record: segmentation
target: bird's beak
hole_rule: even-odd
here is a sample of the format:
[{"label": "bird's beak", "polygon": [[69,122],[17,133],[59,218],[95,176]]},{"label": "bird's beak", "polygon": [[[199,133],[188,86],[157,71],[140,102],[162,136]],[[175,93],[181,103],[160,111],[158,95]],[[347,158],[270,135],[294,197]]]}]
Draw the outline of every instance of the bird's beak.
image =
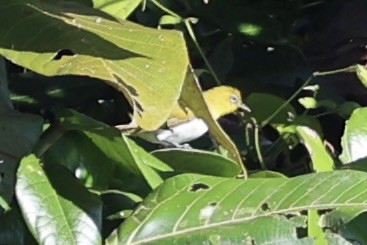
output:
[{"label": "bird's beak", "polygon": [[238,107],[241,109],[246,112],[247,112],[251,113],[251,109],[245,104],[243,103]]}]

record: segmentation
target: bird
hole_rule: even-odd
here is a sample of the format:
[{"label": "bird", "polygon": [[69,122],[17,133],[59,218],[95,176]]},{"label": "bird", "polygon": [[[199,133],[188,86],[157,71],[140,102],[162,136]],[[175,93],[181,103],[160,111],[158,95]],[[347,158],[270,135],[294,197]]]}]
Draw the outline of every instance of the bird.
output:
[{"label": "bird", "polygon": [[[199,138],[205,134],[209,129],[208,125],[203,119],[196,117],[190,109],[182,107],[178,102],[174,107],[167,120],[166,124],[167,128],[161,128],[154,131],[141,131],[136,133],[136,136],[152,143],[159,144],[167,147],[190,148],[188,142]],[[221,117],[234,112],[240,109],[247,112],[251,112],[250,108],[242,102],[241,92],[237,89],[231,86],[221,85],[222,86],[217,86],[203,92],[203,97],[214,120],[217,120]]]}]

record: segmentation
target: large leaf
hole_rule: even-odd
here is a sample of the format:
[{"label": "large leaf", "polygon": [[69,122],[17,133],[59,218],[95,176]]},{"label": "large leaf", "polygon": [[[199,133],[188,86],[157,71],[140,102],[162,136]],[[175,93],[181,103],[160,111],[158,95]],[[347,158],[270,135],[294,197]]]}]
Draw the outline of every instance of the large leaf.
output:
[{"label": "large leaf", "polygon": [[38,159],[34,155],[29,155],[22,160],[17,174],[16,195],[21,210],[28,227],[39,244],[101,244],[101,238],[100,234],[101,224],[101,218],[102,212],[101,203],[97,197],[89,192],[67,171],[59,165],[54,165],[45,172],[41,167]]},{"label": "large leaf", "polygon": [[[293,244],[313,244],[312,240],[304,239],[297,236],[297,229],[306,226],[306,217],[299,212],[305,210],[322,210],[326,213],[332,214],[332,209],[341,211],[355,207],[354,216],[367,209],[367,174],[355,171],[334,171],[307,175],[288,179],[284,178],[277,178],[265,179],[257,178],[242,180],[195,175],[183,175],[171,178],[145,199],[132,216],[126,220],[118,230],[117,237],[119,244],[151,244],[174,243],[188,243],[192,241],[203,243],[209,239],[219,244],[230,243],[239,243],[243,244],[247,241],[256,244],[270,243]],[[338,212],[339,217],[343,212]]]},{"label": "large leaf", "polygon": [[103,190],[107,189],[114,173],[114,171],[117,163],[106,157],[106,155],[92,142],[88,136],[81,132],[72,131],[65,134],[45,153],[44,158],[47,164],[61,164],[68,168],[72,172],[89,188],[96,190]]},{"label": "large leaf", "polygon": [[16,167],[21,157],[30,152],[41,134],[42,120],[39,116],[21,113],[14,110],[10,101],[7,86],[7,79],[5,71],[5,65],[2,57],[0,60],[0,206],[5,209],[8,209],[14,192],[15,176]]},{"label": "large leaf", "polygon": [[187,68],[188,58],[185,44],[182,34],[176,31],[151,29],[125,21],[118,21],[104,13],[100,11],[70,2],[60,2],[36,0],[15,0],[3,3],[0,8],[0,53],[15,63],[45,75],[60,75],[73,74],[90,76],[104,80],[110,85],[125,94],[134,108],[133,122],[144,129],[151,130],[156,129],[165,122],[180,94]]},{"label": "large leaf", "polygon": [[297,135],[300,141],[306,148],[310,156],[313,168],[317,172],[332,171],[334,168],[334,162],[333,158],[332,158],[324,145],[322,140],[320,136],[316,131],[311,128],[307,126],[301,125],[293,125],[283,127],[278,127],[278,129],[282,134],[289,133],[293,133]]},{"label": "large leaf", "polygon": [[184,149],[164,149],[152,152],[152,155],[156,157],[171,166],[174,170],[178,172],[191,173],[195,173],[211,175],[223,177],[235,177],[242,171],[238,164],[233,161],[218,154],[206,151],[196,150],[192,149],[188,150]]},{"label": "large leaf", "polygon": [[[75,152],[74,147],[69,147],[58,144],[55,149],[50,149],[55,156],[60,156],[59,161],[65,163],[73,172],[81,168],[86,170],[92,179],[97,182],[93,187],[105,187],[110,176],[111,172],[115,170],[115,176],[125,182],[126,188],[131,184],[131,175],[143,177],[152,188],[154,188],[163,182],[157,171],[171,171],[172,169],[137,145],[134,141],[123,135],[116,129],[72,110],[65,110],[59,113],[60,124],[55,129],[55,131],[59,130],[64,131],[76,130],[82,133],[77,136],[74,133],[74,142],[68,142],[80,151]],[[101,175],[102,168],[106,168],[103,172],[107,175]],[[58,157],[52,157],[56,162]],[[76,154],[82,158],[72,156]],[[65,153],[60,155],[61,151]],[[88,152],[93,150],[93,153]]]},{"label": "large leaf", "polygon": [[361,108],[355,110],[352,114],[349,120],[347,120],[344,132],[342,139],[342,154],[340,155],[340,159],[344,164],[352,162],[357,160],[363,158],[367,157],[366,144],[367,146],[367,108]]}]

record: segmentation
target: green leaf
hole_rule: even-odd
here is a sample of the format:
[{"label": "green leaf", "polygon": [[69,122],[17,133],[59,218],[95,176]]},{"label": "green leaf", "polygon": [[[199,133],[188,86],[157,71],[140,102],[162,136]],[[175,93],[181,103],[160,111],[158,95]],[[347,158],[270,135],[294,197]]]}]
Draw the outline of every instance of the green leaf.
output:
[{"label": "green leaf", "polygon": [[[251,108],[256,108],[256,110],[253,110],[251,115],[256,118],[260,125],[264,121],[270,116],[281,106],[287,101],[282,98],[270,94],[262,93],[251,93],[246,100],[246,104]],[[288,104],[285,108],[280,111],[271,121],[270,123],[275,124],[286,124],[289,122],[289,118],[296,115],[295,109],[290,105]]]},{"label": "green leaf", "polygon": [[304,144],[311,158],[313,169],[317,172],[332,171],[334,168],[334,163],[333,159],[327,151],[320,137],[316,131],[306,126],[295,126],[295,131],[300,139],[302,144]]},{"label": "green leaf", "polygon": [[132,211],[142,200],[143,199],[139,196],[132,193],[124,192],[116,190],[108,190],[100,193],[104,204],[104,216],[113,216],[117,218],[122,218],[123,215],[130,216],[130,215]]},{"label": "green leaf", "polygon": [[298,101],[304,108],[309,109],[313,109],[318,107],[318,103],[315,98],[311,97],[305,97],[298,99]]},{"label": "green leaf", "polygon": [[116,163],[107,158],[105,154],[94,144],[92,142],[88,136],[82,132],[74,131],[65,133],[45,154],[44,159],[49,164],[61,164],[66,167],[89,188],[96,190],[103,190],[107,189],[113,176],[116,165]]},{"label": "green leaf", "polygon": [[182,23],[182,19],[171,15],[163,15],[159,20],[159,24],[160,26],[169,25],[174,25]]},{"label": "green leaf", "polygon": [[360,241],[361,244],[366,244],[367,242],[367,235],[365,231],[365,227],[367,226],[367,214],[366,212],[361,214],[352,220],[352,221],[345,225],[346,226],[342,229],[341,234],[346,238],[353,241],[353,240]]},{"label": "green leaf", "polygon": [[251,178],[286,178],[288,177],[284,175],[281,173],[267,170],[265,171],[261,171],[254,173],[249,176]]},{"label": "green leaf", "polygon": [[351,101],[346,101],[348,102],[345,102],[339,106],[338,105],[337,111],[339,115],[346,119],[350,117],[354,110],[358,109],[356,108],[361,108],[361,105],[355,102]]},{"label": "green leaf", "polygon": [[342,154],[340,155],[340,159],[344,164],[352,162],[362,158],[367,157],[366,144],[367,146],[367,108],[361,108],[355,110],[352,114],[349,120],[346,121],[346,125],[344,131],[341,142],[342,148]]},{"label": "green leaf", "polygon": [[[130,178],[127,175],[131,174],[135,176],[143,176],[152,189],[156,187],[164,181],[156,171],[171,171],[173,169],[147,152],[126,136],[121,134],[118,130],[113,127],[110,127],[100,122],[72,110],[65,110],[58,115],[61,121],[60,126],[64,130],[77,130],[82,131],[86,138],[84,142],[85,145],[77,148],[85,147],[88,149],[94,149],[95,153],[99,156],[96,160],[100,165],[106,162],[116,165],[115,172],[115,176],[126,182],[127,186]],[[79,167],[86,167],[87,162],[83,163],[79,162]],[[87,156],[89,150],[84,151]],[[122,176],[116,176],[117,172]],[[114,169],[111,165],[108,168]],[[93,172],[98,175],[98,171]],[[106,178],[106,176],[101,176],[102,178]]]},{"label": "green leaf", "polygon": [[20,0],[16,0],[0,5],[0,53],[15,63],[39,73],[47,76],[72,74],[89,76],[101,79],[124,94],[128,99],[134,109],[133,123],[147,130],[155,130],[165,122],[179,97],[186,73],[188,62],[188,57],[182,33],[171,30],[157,30],[145,27],[122,20],[118,21],[104,13],[100,11],[70,2],[49,2],[37,0],[24,1]]},{"label": "green leaf", "polygon": [[100,231],[101,227],[101,203],[97,197],[89,192],[66,170],[60,165],[54,165],[50,168],[42,169],[38,160],[34,155],[30,155],[22,159],[17,174],[16,195],[21,211],[29,229],[39,244],[101,244],[101,238]]},{"label": "green leaf", "polygon": [[107,13],[117,18],[121,19],[125,19],[139,6],[142,1],[143,0],[93,0],[93,4],[94,8],[98,9]]},{"label": "green leaf", "polygon": [[358,64],[358,65],[355,66],[357,76],[361,82],[366,88],[367,86],[367,71],[366,67]]},{"label": "green leaf", "polygon": [[9,98],[9,92],[7,88],[7,78],[5,68],[5,63],[3,58],[0,58],[0,136],[0,206],[6,210],[8,210],[14,193],[15,177],[16,168],[20,158],[31,151],[41,134],[43,121],[41,117],[34,115],[22,113],[14,110]]},{"label": "green leaf", "polygon": [[218,154],[206,151],[197,150],[193,149],[188,150],[182,149],[164,149],[152,152],[152,155],[156,157],[170,166],[177,172],[189,173],[194,173],[210,175],[224,177],[235,177],[240,174],[241,170],[238,164],[229,159],[222,156]]},{"label": "green leaf", "polygon": [[302,239],[297,236],[297,229],[306,227],[306,217],[298,212],[306,210],[322,210],[326,213],[355,207],[359,213],[367,209],[367,173],[352,171],[334,171],[307,175],[291,178],[272,178],[268,179],[254,178],[243,180],[187,174],[175,177],[168,180],[144,200],[131,217],[126,220],[117,231],[117,237],[119,244],[151,244],[174,243],[188,243],[192,241],[202,243],[213,239],[217,244],[230,243],[244,244],[248,241],[255,244],[271,243],[292,244],[313,244],[312,239],[308,238]]}]

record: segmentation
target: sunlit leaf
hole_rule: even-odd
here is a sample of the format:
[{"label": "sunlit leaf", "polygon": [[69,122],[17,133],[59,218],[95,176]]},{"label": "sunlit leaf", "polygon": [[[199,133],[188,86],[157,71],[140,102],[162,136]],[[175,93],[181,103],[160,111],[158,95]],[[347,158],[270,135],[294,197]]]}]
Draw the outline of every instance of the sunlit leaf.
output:
[{"label": "sunlit leaf", "polygon": [[[126,136],[121,134],[118,130],[72,110],[65,110],[59,114],[61,122],[60,126],[61,126],[63,130],[77,130],[82,132],[86,137],[84,143],[86,149],[92,149],[95,151],[94,155],[100,157],[93,159],[98,162],[94,164],[86,162],[78,162],[79,167],[86,168],[86,164],[90,164],[91,167],[96,164],[100,164],[99,168],[103,168],[104,162],[108,162],[106,167],[109,169],[115,169],[115,174],[120,173],[119,179],[126,181],[126,185],[128,185],[129,179],[127,175],[139,176],[144,177],[148,184],[153,188],[162,183],[162,179],[156,171],[172,171],[171,167],[162,162],[147,152]],[[99,175],[98,171],[92,171],[98,176]],[[103,178],[108,178],[108,176],[100,176]],[[88,150],[83,153],[88,154]],[[90,155],[88,159],[92,160]],[[74,142],[78,144],[82,142]],[[77,147],[82,149],[82,146]]]},{"label": "sunlit leaf", "polygon": [[367,146],[367,108],[361,108],[355,110],[352,114],[349,120],[347,120],[344,132],[342,139],[342,154],[340,155],[340,159],[344,164],[352,162],[362,158],[367,157],[366,144]]},{"label": "sunlit leaf", "polygon": [[[308,175],[292,178],[273,178],[267,179],[257,178],[242,180],[194,175],[183,175],[172,178],[167,181],[144,200],[131,217],[126,220],[117,231],[118,243],[127,244],[185,243],[195,240],[198,244],[213,239],[220,244],[227,243],[246,244],[246,240],[256,244],[270,243],[313,244],[312,238],[298,238],[297,229],[306,227],[306,217],[299,211],[310,210],[321,210],[332,215],[332,210],[342,210],[354,207],[358,210],[354,215],[362,212],[367,209],[367,173],[352,171],[333,171]],[[343,225],[342,221],[337,228]]]},{"label": "sunlit leaf", "polygon": [[142,1],[143,0],[93,0],[93,4],[94,8],[101,10],[117,18],[124,19],[125,19],[139,6]]},{"label": "sunlit leaf", "polygon": [[305,126],[295,126],[295,130],[301,141],[305,146],[310,156],[312,163],[313,169],[317,172],[332,171],[334,168],[334,162],[332,158],[326,149],[320,137],[315,130]]},{"label": "sunlit leaf", "polygon": [[134,109],[133,122],[144,129],[151,130],[156,129],[164,123],[179,97],[187,69],[188,59],[185,42],[181,33],[173,30],[159,30],[148,28],[126,21],[118,21],[112,17],[100,11],[70,2],[53,2],[38,0],[25,1],[21,0],[16,0],[0,5],[0,53],[13,62],[34,71],[47,76],[72,74],[89,76],[101,79],[124,94],[128,99]]},{"label": "sunlit leaf", "polygon": [[356,65],[356,72],[357,76],[361,82],[366,88],[367,86],[367,70],[365,66],[360,65]]},{"label": "sunlit leaf", "polygon": [[98,198],[81,185],[68,171],[59,165],[54,165],[50,168],[42,169],[39,161],[34,155],[30,155],[22,159],[17,174],[16,195],[21,211],[29,229],[37,241],[41,244],[101,244],[101,238],[100,231],[101,227],[101,204]]}]

